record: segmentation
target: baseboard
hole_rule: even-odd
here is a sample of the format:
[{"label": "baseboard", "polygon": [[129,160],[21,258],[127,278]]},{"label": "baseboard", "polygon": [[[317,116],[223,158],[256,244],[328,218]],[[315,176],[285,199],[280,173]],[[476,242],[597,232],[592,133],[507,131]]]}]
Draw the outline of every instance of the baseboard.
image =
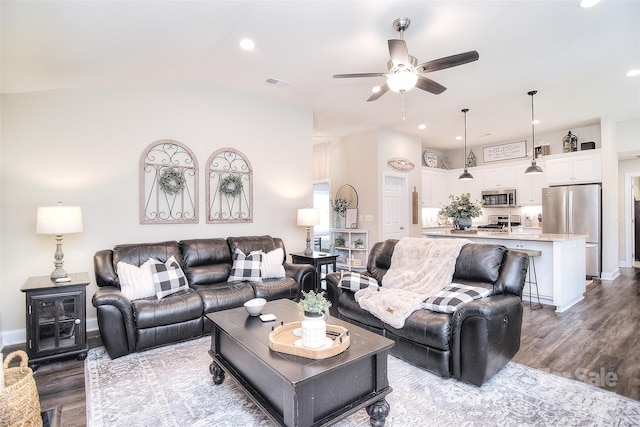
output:
[{"label": "baseboard", "polygon": [[602,280],[612,281],[613,280],[620,276],[620,272],[619,268],[617,268],[611,272],[602,272],[600,278]]},{"label": "baseboard", "polygon": [[[17,329],[19,330],[5,331],[0,334],[0,352],[7,346],[22,344],[26,342],[26,329]],[[86,318],[86,327],[87,331],[93,331],[98,329],[98,325],[97,318]]]}]

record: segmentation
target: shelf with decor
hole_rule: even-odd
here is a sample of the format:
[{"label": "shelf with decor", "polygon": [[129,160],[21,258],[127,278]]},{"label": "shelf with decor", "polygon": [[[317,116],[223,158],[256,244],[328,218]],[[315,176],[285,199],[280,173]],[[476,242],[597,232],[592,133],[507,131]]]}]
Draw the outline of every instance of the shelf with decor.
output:
[{"label": "shelf with decor", "polygon": [[340,229],[331,229],[331,240],[333,247],[334,253],[338,255],[336,266],[338,270],[361,271],[365,271],[367,264],[369,248],[369,234],[367,229]]}]

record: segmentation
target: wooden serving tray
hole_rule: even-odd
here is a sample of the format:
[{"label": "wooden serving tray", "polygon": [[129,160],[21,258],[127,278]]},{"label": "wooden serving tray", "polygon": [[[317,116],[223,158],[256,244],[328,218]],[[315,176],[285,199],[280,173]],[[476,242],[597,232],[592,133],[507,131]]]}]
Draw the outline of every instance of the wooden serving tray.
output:
[{"label": "wooden serving tray", "polygon": [[316,349],[307,348],[301,345],[301,337],[294,335],[294,330],[301,327],[301,321],[283,324],[272,328],[272,332],[269,335],[269,346],[272,350],[280,352],[313,359],[322,359],[331,357],[341,353],[349,347],[350,343],[349,331],[340,326],[326,324],[327,334],[327,344],[323,347]]}]

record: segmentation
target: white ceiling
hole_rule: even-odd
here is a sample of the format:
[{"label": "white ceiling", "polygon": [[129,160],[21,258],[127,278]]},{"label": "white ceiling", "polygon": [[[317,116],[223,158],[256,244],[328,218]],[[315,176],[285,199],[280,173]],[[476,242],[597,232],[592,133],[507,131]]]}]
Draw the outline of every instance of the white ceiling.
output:
[{"label": "white ceiling", "polygon": [[[640,77],[628,78],[624,73],[640,65],[640,1],[605,0],[589,10],[578,7],[578,1],[296,1],[1,1],[1,89],[4,94],[65,88],[189,81],[209,82],[313,108],[315,140],[324,140],[382,126],[421,136],[424,146],[446,150],[463,144],[453,138],[464,133],[462,108],[468,108],[468,144],[472,146],[506,141],[530,135],[531,100],[526,92],[536,89],[535,112],[541,122],[535,133],[556,131],[599,122],[600,117],[609,116],[618,121],[640,117]],[[402,96],[391,91],[375,102],[365,102],[375,84],[382,84],[384,78],[332,79],[336,73],[385,72],[388,56],[387,39],[400,37],[391,24],[398,16],[411,18],[411,25],[404,35],[409,51],[420,63],[469,50],[479,51],[479,61],[426,75],[449,88],[439,96],[415,89],[403,95],[406,120],[402,121]],[[253,53],[240,50],[237,43],[246,36],[257,42]],[[275,85],[265,83],[269,77],[286,83]],[[420,123],[427,124],[426,130],[417,130]]]}]

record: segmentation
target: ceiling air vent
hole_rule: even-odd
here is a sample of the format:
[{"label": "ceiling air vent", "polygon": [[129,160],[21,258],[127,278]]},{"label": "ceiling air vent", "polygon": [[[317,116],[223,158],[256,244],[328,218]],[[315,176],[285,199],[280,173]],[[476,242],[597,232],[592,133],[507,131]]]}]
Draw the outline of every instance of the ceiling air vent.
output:
[{"label": "ceiling air vent", "polygon": [[273,78],[268,78],[265,82],[268,84],[279,87],[283,88],[288,86],[292,83],[289,82]]}]

